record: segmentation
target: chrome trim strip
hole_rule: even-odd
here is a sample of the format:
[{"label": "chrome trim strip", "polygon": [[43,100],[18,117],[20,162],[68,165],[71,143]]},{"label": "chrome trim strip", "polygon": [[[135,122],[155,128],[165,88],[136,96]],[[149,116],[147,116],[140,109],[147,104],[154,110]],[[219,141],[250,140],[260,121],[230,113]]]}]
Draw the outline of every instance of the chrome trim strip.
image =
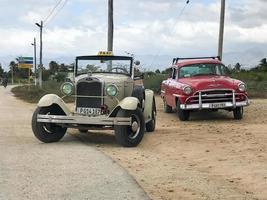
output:
[{"label": "chrome trim strip", "polygon": [[199,108],[202,109],[202,92],[200,90],[199,95]]},{"label": "chrome trim strip", "polygon": [[236,100],[235,95],[235,91],[233,89],[233,98],[232,96],[233,100],[233,105],[235,109],[236,106]]},{"label": "chrome trim strip", "polygon": [[108,126],[119,125],[131,125],[131,118],[123,117],[98,117],[78,116],[73,116],[53,115],[39,115],[38,113],[37,118],[37,122],[49,123],[64,124],[78,124],[97,125],[104,125]]},{"label": "chrome trim strip", "polygon": [[178,97],[180,97],[182,95],[174,94],[173,95],[173,96]]}]

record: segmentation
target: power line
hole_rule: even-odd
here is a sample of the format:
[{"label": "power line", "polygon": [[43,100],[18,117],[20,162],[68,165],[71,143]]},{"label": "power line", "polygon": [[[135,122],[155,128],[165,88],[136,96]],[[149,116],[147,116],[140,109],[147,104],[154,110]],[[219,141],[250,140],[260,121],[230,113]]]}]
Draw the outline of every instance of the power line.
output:
[{"label": "power line", "polygon": [[[50,17],[50,18],[46,23],[46,27],[49,22],[50,22],[57,16],[67,3],[68,1],[69,0],[65,0],[62,5],[52,17]],[[54,10],[57,8],[55,7],[59,7],[57,6],[53,7],[55,8]],[[63,0],[60,0],[58,4],[59,5],[59,3]]]},{"label": "power line", "polygon": [[55,10],[59,5],[62,1],[63,0],[59,0],[57,4],[55,5],[46,18],[45,17],[44,23],[46,23],[46,22],[51,15],[52,15]]},{"label": "power line", "polygon": [[[184,12],[187,6],[190,2],[190,0],[187,0],[185,3],[184,7],[183,7],[175,19],[176,19],[176,21],[174,25],[174,28],[172,30],[171,35],[174,33],[176,25],[178,22],[178,21]],[[150,65],[152,68],[152,66],[157,59],[158,59],[160,51],[162,50],[160,48],[152,61]]]}]

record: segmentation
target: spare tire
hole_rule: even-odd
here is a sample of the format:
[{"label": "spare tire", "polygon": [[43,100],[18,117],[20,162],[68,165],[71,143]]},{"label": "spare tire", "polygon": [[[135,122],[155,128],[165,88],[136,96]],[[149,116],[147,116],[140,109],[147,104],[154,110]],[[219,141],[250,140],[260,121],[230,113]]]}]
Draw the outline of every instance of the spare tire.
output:
[{"label": "spare tire", "polygon": [[144,108],[145,96],[145,90],[143,86],[141,85],[136,85],[136,87],[135,85],[132,93],[132,97],[135,97],[139,100],[140,104],[140,108],[142,108],[142,112]]}]

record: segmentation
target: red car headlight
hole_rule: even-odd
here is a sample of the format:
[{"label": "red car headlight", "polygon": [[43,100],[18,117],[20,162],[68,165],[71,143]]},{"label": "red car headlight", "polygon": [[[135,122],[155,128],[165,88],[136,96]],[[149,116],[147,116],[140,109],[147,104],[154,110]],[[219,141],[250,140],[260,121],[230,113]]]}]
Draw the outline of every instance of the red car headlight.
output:
[{"label": "red car headlight", "polygon": [[192,88],[189,86],[185,86],[183,89],[183,90],[186,95],[190,95],[192,92]]},{"label": "red car headlight", "polygon": [[244,83],[240,83],[238,86],[239,91],[244,92],[246,91],[246,85]]}]

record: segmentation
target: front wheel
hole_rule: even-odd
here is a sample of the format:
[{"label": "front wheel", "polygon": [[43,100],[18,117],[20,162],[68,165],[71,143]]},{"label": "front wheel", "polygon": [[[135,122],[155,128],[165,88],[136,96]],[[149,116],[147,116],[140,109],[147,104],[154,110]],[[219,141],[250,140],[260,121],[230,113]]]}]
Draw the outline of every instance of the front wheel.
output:
[{"label": "front wheel", "polygon": [[180,120],[183,121],[188,121],[190,116],[190,112],[188,110],[184,110],[180,108],[180,104],[178,99],[177,101],[177,107],[176,105],[177,114]]},{"label": "front wheel", "polygon": [[137,110],[131,111],[121,109],[117,114],[117,117],[131,117],[132,121],[131,125],[130,126],[124,125],[116,125],[114,126],[115,134],[116,139],[119,144],[125,147],[134,147],[138,145],[141,141],[144,135],[145,125],[144,117],[142,112],[140,108],[135,109]]},{"label": "front wheel", "polygon": [[48,114],[55,115],[64,115],[66,114],[55,106],[51,106],[49,107],[38,107],[35,111],[32,117],[32,130],[35,136],[41,141],[45,143],[57,142],[58,141],[65,135],[67,128],[62,127],[53,123],[49,123],[37,122],[37,115],[40,114],[44,115]]},{"label": "front wheel", "polygon": [[234,119],[239,120],[241,120],[243,117],[243,107],[238,107],[233,110]]},{"label": "front wheel", "polygon": [[165,113],[171,113],[172,111],[172,107],[167,104],[166,99],[163,99],[163,109]]}]

